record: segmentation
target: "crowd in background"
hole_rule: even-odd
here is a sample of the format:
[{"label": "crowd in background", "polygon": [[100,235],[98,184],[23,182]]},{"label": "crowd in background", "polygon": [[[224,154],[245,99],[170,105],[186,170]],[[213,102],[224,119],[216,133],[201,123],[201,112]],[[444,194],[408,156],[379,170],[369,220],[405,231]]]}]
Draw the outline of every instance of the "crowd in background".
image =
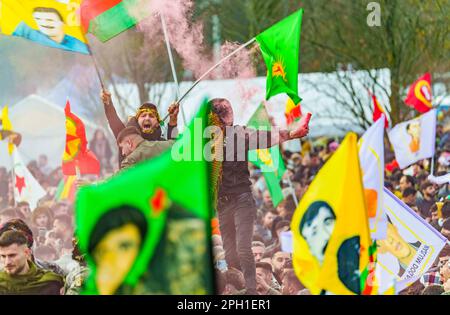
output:
[{"label": "crowd in background", "polygon": [[[257,217],[254,227],[252,250],[256,261],[257,283],[258,294],[271,295],[306,295],[311,294],[297,278],[293,269],[291,253],[282,251],[280,236],[281,232],[290,230],[291,219],[296,208],[296,204],[293,194],[300,200],[317,173],[327,160],[339,146],[339,140],[322,138],[303,142],[301,153],[284,152],[283,156],[287,171],[282,182],[284,199],[275,208],[260,170],[250,165],[254,197],[258,207]],[[387,138],[385,144],[385,187],[391,191],[450,241],[450,184],[438,185],[429,180],[431,168],[430,159],[418,162],[403,170],[399,169]],[[450,294],[450,243],[448,243],[441,252],[431,268],[421,279],[400,293],[408,295],[415,294]],[[235,268],[227,269],[224,251],[220,235],[213,235],[213,249],[219,294],[245,294],[245,283],[243,273]],[[437,126],[434,176],[441,176],[450,172],[450,125],[448,121]],[[441,208],[441,216],[438,215],[438,204]]]},{"label": "crowd in background", "polygon": [[[284,198],[275,208],[260,170],[250,164],[253,193],[258,208],[257,217],[254,227],[252,249],[256,262],[257,290],[260,295],[306,295],[311,293],[298,281],[293,268],[291,253],[282,251],[280,236],[281,232],[290,230],[291,219],[296,208],[296,200],[300,200],[317,173],[327,160],[339,146],[339,139],[320,138],[303,141],[301,152],[295,153],[284,151],[283,157],[287,170],[281,183]],[[47,193],[35,209],[30,209],[30,205],[25,202],[14,203],[12,176],[5,168],[0,168],[0,235],[11,226],[20,226],[24,222],[26,227],[21,228],[27,235],[36,265],[51,270],[65,278],[64,294],[79,293],[80,278],[73,275],[85,275],[85,265],[77,250],[74,236],[74,208],[71,200],[58,200],[57,189],[63,179],[61,168],[53,169],[47,165],[46,155],[41,155],[37,161],[32,161],[27,165],[30,171]],[[423,218],[450,240],[450,184],[436,185],[427,178],[430,173],[430,160],[423,160],[402,171],[395,165],[393,153],[386,140],[385,160],[386,166],[385,186],[406,203]],[[218,294],[245,294],[245,282],[243,274],[239,269],[227,268],[220,231],[216,229],[212,241],[217,290]],[[450,273],[449,261],[450,255],[449,245],[446,245],[439,258],[425,276],[400,294],[439,294],[450,291],[449,283]],[[117,169],[117,158],[102,131],[97,131],[89,143],[90,148],[101,162],[102,167],[100,179],[109,178]],[[437,140],[434,171],[435,177],[449,173],[450,155],[450,124],[440,124],[437,129]],[[438,217],[437,201],[443,201],[441,213]]]},{"label": "crowd in background", "polygon": [[[64,289],[66,294],[78,293],[81,286],[79,275],[85,276],[85,264],[78,252],[74,235],[75,220],[73,200],[60,198],[58,194],[65,182],[61,167],[54,169],[48,165],[47,155],[43,154],[36,160],[28,162],[27,167],[33,176],[48,194],[40,200],[36,208],[31,209],[28,202],[15,202],[13,186],[12,173],[7,171],[5,167],[0,167],[0,236],[5,231],[18,229],[24,232],[29,240],[28,244],[32,251],[34,261],[38,267],[43,267],[50,270],[63,277],[66,281]],[[117,170],[113,168],[117,162],[110,145],[102,130],[97,130],[89,143],[89,148],[94,152],[101,163],[101,176],[88,176],[90,181],[108,178]]]}]

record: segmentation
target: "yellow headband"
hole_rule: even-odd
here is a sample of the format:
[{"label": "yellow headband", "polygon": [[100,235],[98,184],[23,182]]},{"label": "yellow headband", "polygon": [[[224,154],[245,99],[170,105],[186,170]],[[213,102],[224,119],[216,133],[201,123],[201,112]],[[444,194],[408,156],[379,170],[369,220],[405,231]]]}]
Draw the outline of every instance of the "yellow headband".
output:
[{"label": "yellow headband", "polygon": [[157,118],[158,122],[160,122],[160,118],[158,113],[157,110],[148,108],[143,108],[139,110],[138,111],[135,117],[136,117],[137,120],[143,113],[148,113]]}]

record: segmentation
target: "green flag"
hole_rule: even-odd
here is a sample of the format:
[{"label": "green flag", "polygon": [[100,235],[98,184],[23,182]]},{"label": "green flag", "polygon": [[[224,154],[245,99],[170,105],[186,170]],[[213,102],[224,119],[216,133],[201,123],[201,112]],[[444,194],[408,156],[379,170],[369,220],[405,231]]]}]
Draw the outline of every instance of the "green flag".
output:
[{"label": "green flag", "polygon": [[144,7],[145,3],[141,0],[83,0],[80,7],[80,16],[81,24],[85,32],[89,32],[103,42],[107,41],[139,23],[143,19],[147,17],[151,14],[148,9]]},{"label": "green flag", "polygon": [[209,191],[209,167],[202,154],[204,145],[203,132],[207,122],[206,116],[208,109],[205,101],[194,121],[172,148],[158,157],[121,172],[104,183],[82,187],[79,191],[76,200],[76,233],[78,237],[80,251],[85,254],[91,274],[85,283],[83,294],[212,294],[213,265],[210,255],[210,226],[212,212]]},{"label": "green flag", "polygon": [[299,48],[300,46],[300,38],[303,9],[302,9],[277,23],[257,36],[256,39],[258,42],[267,67],[266,100],[270,99],[271,97],[281,93],[286,93],[296,104],[300,103],[301,99],[298,95]]},{"label": "green flag", "polygon": [[[283,199],[282,190],[280,186],[280,182],[286,170],[279,147],[278,145],[267,149],[261,149],[248,151],[248,160],[261,169],[271,196],[273,204],[276,207]],[[270,130],[271,126],[268,115],[263,103],[261,104],[250,119],[246,126],[258,130]]]}]

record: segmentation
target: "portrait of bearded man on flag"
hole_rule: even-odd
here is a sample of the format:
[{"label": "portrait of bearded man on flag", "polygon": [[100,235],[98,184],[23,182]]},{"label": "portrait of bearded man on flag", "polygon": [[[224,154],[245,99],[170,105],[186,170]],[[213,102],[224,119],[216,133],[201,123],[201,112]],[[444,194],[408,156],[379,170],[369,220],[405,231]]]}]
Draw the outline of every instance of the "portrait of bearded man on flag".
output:
[{"label": "portrait of bearded man on flag", "polygon": [[[333,210],[329,204],[323,201],[316,201],[311,204],[306,211],[300,223],[300,232],[306,241],[313,256],[322,264],[324,259],[329,240],[334,230],[336,220],[336,216]],[[360,293],[359,262],[359,237],[351,237],[343,242],[339,248],[337,255],[338,265],[338,277],[348,289],[355,293]]]},{"label": "portrait of bearded man on flag", "polygon": [[81,0],[60,1],[54,0],[41,0],[37,1],[23,0],[2,0],[1,3],[4,17],[0,22],[0,27],[5,35],[10,35],[23,38],[46,46],[83,54],[89,54],[86,38],[82,34],[80,25],[76,17],[75,10],[80,4]]},{"label": "portrait of bearded man on flag", "polygon": [[409,148],[411,153],[416,154],[420,149],[420,139],[421,127],[420,120],[416,120],[411,122],[406,125],[406,131],[411,138],[410,142],[409,143]]}]

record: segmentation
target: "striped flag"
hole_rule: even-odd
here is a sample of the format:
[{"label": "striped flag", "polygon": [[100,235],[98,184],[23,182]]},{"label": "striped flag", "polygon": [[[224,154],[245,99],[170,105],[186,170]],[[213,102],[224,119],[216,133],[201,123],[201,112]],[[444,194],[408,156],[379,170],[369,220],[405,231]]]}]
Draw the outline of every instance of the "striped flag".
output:
[{"label": "striped flag", "polygon": [[76,189],[75,180],[76,182],[76,178],[75,174],[70,176],[64,176],[64,178],[59,182],[55,196],[55,200],[58,201],[65,200],[69,200],[70,202],[74,202],[75,198]]},{"label": "striped flag", "polygon": [[143,1],[141,0],[84,0],[80,8],[81,21],[82,27],[85,33],[91,33],[101,41],[105,42],[116,36],[137,24],[141,19],[147,17],[150,13],[145,10],[137,10]]}]

